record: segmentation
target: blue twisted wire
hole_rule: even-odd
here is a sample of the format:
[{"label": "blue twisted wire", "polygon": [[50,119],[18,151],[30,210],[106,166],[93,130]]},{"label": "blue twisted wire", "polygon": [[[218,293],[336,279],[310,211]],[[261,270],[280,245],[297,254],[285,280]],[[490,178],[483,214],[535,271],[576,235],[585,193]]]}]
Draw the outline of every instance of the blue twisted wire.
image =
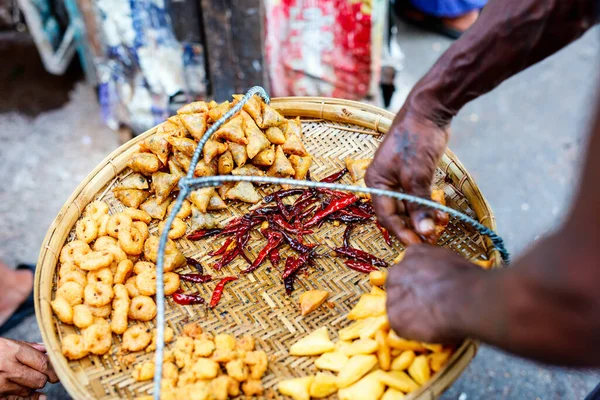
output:
[{"label": "blue twisted wire", "polygon": [[157,311],[155,368],[154,381],[154,400],[160,400],[162,369],[164,357],[164,327],[165,319],[164,296],[164,255],[168,238],[168,234],[176,215],[180,210],[184,201],[192,190],[197,188],[218,186],[224,182],[245,182],[300,186],[312,188],[323,188],[335,190],[364,193],[379,196],[386,196],[401,200],[412,202],[443,211],[463,222],[472,226],[482,235],[488,236],[506,264],[510,264],[510,256],[504,245],[503,239],[493,231],[476,220],[458,211],[430,200],[402,193],[379,189],[339,184],[260,176],[216,176],[197,178],[192,177],[204,146],[214,132],[235,114],[240,111],[243,106],[253,95],[258,94],[269,105],[270,98],[262,87],[256,86],[249,90],[241,100],[221,118],[210,127],[200,140],[192,158],[186,177],[181,179],[179,183],[180,192],[167,219],[165,227],[160,237],[157,261],[156,292]]}]

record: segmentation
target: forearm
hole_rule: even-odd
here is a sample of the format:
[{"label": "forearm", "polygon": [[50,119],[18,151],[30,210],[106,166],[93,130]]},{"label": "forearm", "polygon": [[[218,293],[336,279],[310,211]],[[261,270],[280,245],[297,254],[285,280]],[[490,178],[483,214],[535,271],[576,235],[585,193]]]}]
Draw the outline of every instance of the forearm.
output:
[{"label": "forearm", "polygon": [[596,18],[594,6],[595,0],[552,1],[526,0],[491,0],[482,12],[478,20],[469,31],[446,51],[427,74],[417,83],[407,100],[410,109],[436,121],[440,126],[446,124],[469,101],[493,89],[508,78],[556,52],[579,37],[592,26]]}]

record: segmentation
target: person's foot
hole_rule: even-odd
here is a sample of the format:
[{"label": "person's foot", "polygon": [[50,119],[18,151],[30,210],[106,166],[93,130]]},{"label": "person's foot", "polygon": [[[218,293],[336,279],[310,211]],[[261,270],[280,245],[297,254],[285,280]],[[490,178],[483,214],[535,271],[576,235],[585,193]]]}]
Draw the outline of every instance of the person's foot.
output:
[{"label": "person's foot", "polygon": [[470,28],[476,21],[479,16],[480,12],[479,10],[473,10],[465,14],[454,18],[442,18],[442,22],[447,26],[461,32],[464,32]]},{"label": "person's foot", "polygon": [[3,293],[0,297],[0,326],[2,326],[28,297],[32,293],[34,276],[30,270],[13,270],[0,263],[0,271],[2,271],[2,278],[0,281],[0,293]]}]

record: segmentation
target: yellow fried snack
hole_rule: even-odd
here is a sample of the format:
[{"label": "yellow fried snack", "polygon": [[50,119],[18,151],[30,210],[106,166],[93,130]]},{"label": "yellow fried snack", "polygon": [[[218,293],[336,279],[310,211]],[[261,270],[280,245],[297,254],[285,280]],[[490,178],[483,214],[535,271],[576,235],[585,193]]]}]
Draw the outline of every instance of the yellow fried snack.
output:
[{"label": "yellow fried snack", "polygon": [[133,298],[130,305],[128,316],[131,319],[142,321],[149,321],[153,319],[156,315],[156,305],[153,299],[147,296],[140,295]]},{"label": "yellow fried snack", "polygon": [[244,145],[248,144],[248,139],[247,139],[243,129],[243,119],[241,115],[239,115],[229,120],[229,121],[224,124],[213,134],[212,138],[215,140],[224,140]]},{"label": "yellow fried snack", "polygon": [[200,140],[206,131],[207,125],[207,113],[194,113],[192,114],[180,114],[179,118],[187,130],[196,140]]},{"label": "yellow fried snack", "polygon": [[[173,174],[161,172],[157,172],[152,175],[152,187],[154,191],[156,198],[156,203],[161,204],[168,199],[172,191],[176,188],[180,178],[180,176]],[[149,221],[145,221],[143,222],[149,223]]]},{"label": "yellow fried snack", "polygon": [[94,320],[94,317],[91,310],[89,306],[84,304],[80,304],[82,305],[77,305],[73,307],[73,324],[80,329],[84,329],[92,325]]},{"label": "yellow fried snack", "polygon": [[344,388],[351,385],[360,379],[370,371],[370,370],[377,365],[377,357],[373,355],[361,355],[352,356],[340,371],[338,375],[337,383],[339,388]]},{"label": "yellow fried snack", "polygon": [[210,211],[216,211],[223,210],[227,208],[226,204],[220,196],[216,192],[211,196],[207,209]]},{"label": "yellow fried snack", "polygon": [[56,293],[56,297],[60,297],[64,299],[72,306],[78,305],[83,303],[83,297],[84,291],[83,286],[75,282],[66,282],[58,288]]},{"label": "yellow fried snack", "polygon": [[159,170],[161,166],[161,162],[157,156],[151,153],[135,153],[128,162],[128,166],[135,172],[141,173],[145,175],[150,175]]},{"label": "yellow fried snack", "polygon": [[232,170],[232,175],[241,176],[263,176],[265,175],[264,171],[260,170],[260,169],[253,165],[243,165],[245,166],[238,167]]},{"label": "yellow fried snack", "polygon": [[269,169],[267,173],[268,176],[281,177],[289,177],[295,175],[295,171],[290,162],[285,155],[281,147],[277,145],[275,153],[275,159],[273,165]]},{"label": "yellow fried snack", "polygon": [[83,340],[87,351],[92,354],[103,355],[110,351],[112,344],[112,332],[108,323],[94,323],[84,330],[83,331]]},{"label": "yellow fried snack", "polygon": [[87,276],[87,282],[91,284],[94,283],[103,283],[107,285],[112,286],[113,282],[113,276],[112,272],[110,268],[103,268],[98,270],[90,271]]},{"label": "yellow fried snack", "polygon": [[431,371],[426,355],[418,355],[413,361],[409,367],[408,370],[409,375],[420,385],[425,384],[429,379],[431,375]]},{"label": "yellow fried snack", "polygon": [[369,398],[370,399],[379,399],[383,394],[385,390],[385,386],[377,377],[377,371],[369,374],[352,385],[340,390],[338,393],[340,400],[360,400]]},{"label": "yellow fried snack", "polygon": [[89,355],[82,336],[77,334],[70,334],[63,337],[61,345],[63,355],[70,360],[78,360]]},{"label": "yellow fried snack", "polygon": [[134,352],[142,350],[146,348],[150,344],[152,336],[148,330],[144,325],[139,324],[129,327],[123,334],[122,341],[122,345],[121,347],[123,351],[127,351]]},{"label": "yellow fried snack", "polygon": [[305,292],[301,294],[299,298],[301,313],[303,316],[317,309],[321,305],[322,305],[329,296],[329,292],[320,290],[311,290]]},{"label": "yellow fried snack", "polygon": [[264,167],[270,166],[274,163],[275,157],[275,150],[273,145],[267,148],[260,151],[252,160],[253,164]]},{"label": "yellow fried snack", "polygon": [[204,146],[202,152],[203,150],[203,157],[204,161],[207,165],[211,163],[214,159],[228,150],[228,145],[224,143],[219,142],[215,140],[208,140]]},{"label": "yellow fried snack", "polygon": [[128,316],[130,305],[130,300],[127,288],[122,284],[116,284],[113,289],[115,294],[112,306],[113,308],[111,319],[111,330],[117,334],[123,334],[128,326]]},{"label": "yellow fried snack", "polygon": [[133,270],[133,263],[130,259],[125,259],[118,263],[117,269],[114,275],[113,279],[113,283],[118,284],[124,284],[132,272]]},{"label": "yellow fried snack", "polygon": [[187,138],[183,138],[171,136],[166,139],[172,146],[174,149],[179,151],[189,157],[192,157],[197,146],[197,144],[194,140]]},{"label": "yellow fried snack", "polygon": [[114,292],[112,286],[99,282],[95,282],[91,283],[88,283],[84,290],[84,300],[86,304],[91,306],[98,307],[103,306],[109,304],[112,300],[114,296]]},{"label": "yellow fried snack", "polygon": [[[185,256],[180,252],[175,243],[169,239],[166,244],[164,263],[164,271],[169,272],[186,264]],[[155,236],[150,236],[146,241],[144,245],[144,254],[145,258],[156,263],[159,244],[159,237]]]},{"label": "yellow fried snack", "polygon": [[107,233],[114,238],[118,239],[119,230],[124,229],[129,229],[132,225],[133,220],[130,216],[124,213],[117,213],[112,215],[111,216],[107,224]]},{"label": "yellow fried snack", "polygon": [[190,231],[193,232],[200,229],[204,229],[219,228],[220,224],[217,218],[213,214],[209,213],[204,213],[200,211],[196,206],[192,206],[192,216],[190,222]]},{"label": "yellow fried snack", "polygon": [[249,158],[253,159],[258,153],[263,150],[270,147],[271,143],[267,138],[263,132],[258,127],[253,119],[247,114],[242,114],[243,121],[244,131],[248,140],[248,143],[246,147],[246,150]]},{"label": "yellow fried snack", "polygon": [[228,142],[228,148],[231,153],[233,159],[238,167],[240,167],[246,164],[248,158],[246,148],[246,146],[242,144],[238,144],[233,142]]},{"label": "yellow fried snack", "polygon": [[139,255],[143,252],[143,248],[145,240],[145,238],[140,231],[132,226],[127,228],[123,228],[119,229],[118,235],[119,243],[120,247],[129,255]]},{"label": "yellow fried snack", "polygon": [[64,297],[56,297],[50,304],[54,313],[61,322],[68,324],[73,324],[73,307],[69,303]]},{"label": "yellow fried snack", "polygon": [[83,214],[84,217],[88,217],[96,221],[98,221],[103,215],[107,215],[109,210],[108,206],[105,202],[101,201],[95,201],[88,204],[85,208]]},{"label": "yellow fried snack", "polygon": [[308,155],[304,156],[304,157],[296,155],[292,155],[288,158],[295,171],[294,178],[300,180],[304,180],[306,177],[310,167],[312,163],[312,156]]},{"label": "yellow fried snack", "polygon": [[160,204],[156,198],[157,197],[150,197],[140,205],[140,209],[144,211],[148,214],[154,219],[160,220],[164,219],[167,210],[173,199],[169,197]]},{"label": "yellow fried snack", "polygon": [[187,114],[200,113],[204,113],[208,112],[208,106],[206,102],[204,101],[194,101],[196,102],[189,103],[183,106],[177,110],[177,114]]},{"label": "yellow fried snack", "polygon": [[308,377],[297,378],[285,380],[279,382],[277,388],[280,393],[285,396],[290,396],[294,400],[309,400],[310,396],[309,391],[314,378],[313,376],[306,376]]},{"label": "yellow fried snack", "polygon": [[270,142],[277,145],[281,145],[285,143],[286,139],[283,133],[279,127],[269,127],[265,132],[266,137],[268,138]]},{"label": "yellow fried snack", "polygon": [[366,171],[372,160],[373,159],[359,159],[345,158],[346,167],[350,174],[353,181],[357,181],[365,177]]},{"label": "yellow fried snack", "polygon": [[[262,99],[257,95],[253,95],[243,106],[243,110],[249,114],[254,120],[256,124],[260,126],[262,123],[262,107],[261,109]],[[233,95],[233,97],[236,101],[240,101],[243,97],[243,95]]]},{"label": "yellow fried snack", "polygon": [[286,121],[282,115],[269,105],[265,103],[261,103],[262,113],[263,121],[262,119],[262,124],[259,124],[260,128],[265,129],[271,127],[279,126],[285,123]]},{"label": "yellow fried snack", "polygon": [[120,202],[129,207],[137,208],[149,197],[150,193],[148,190],[130,189],[122,189],[118,188],[112,189],[115,196]]},{"label": "yellow fried snack", "polygon": [[75,240],[66,244],[61,250],[59,259],[62,264],[75,264],[75,256],[78,254],[84,254],[90,252],[91,250],[89,246],[86,242],[79,240]]},{"label": "yellow fried snack", "polygon": [[287,138],[285,143],[281,146],[283,151],[285,154],[296,155],[302,157],[308,156],[308,153],[305,148],[299,136],[295,134],[290,134]]},{"label": "yellow fried snack", "polygon": [[135,365],[135,369],[132,373],[132,378],[138,382],[147,381],[153,379],[155,366],[154,362],[151,361]]},{"label": "yellow fried snack", "polygon": [[391,370],[395,370],[402,371],[406,370],[412,363],[416,356],[413,350],[405,350],[392,361],[391,366]]},{"label": "yellow fried snack", "polygon": [[219,175],[226,175],[230,173],[233,169],[234,167],[234,160],[231,151],[228,150],[221,155],[218,160],[218,171]]},{"label": "yellow fried snack", "polygon": [[140,143],[140,150],[150,152],[157,156],[163,166],[167,164],[168,157],[170,150],[170,146],[167,140],[167,138],[171,136],[170,134],[162,132],[157,132],[157,133],[149,137],[144,141]]},{"label": "yellow fried snack", "polygon": [[228,199],[237,200],[248,203],[255,204],[259,202],[261,198],[251,182],[245,182],[237,182],[232,188],[227,191],[226,198]]},{"label": "yellow fried snack", "polygon": [[200,212],[206,213],[210,202],[211,197],[217,193],[213,187],[208,187],[206,188],[202,188],[192,191],[189,196],[189,199],[193,205],[197,207]]},{"label": "yellow fried snack", "polygon": [[296,119],[290,119],[286,121],[285,125],[281,126],[284,127],[283,131],[286,138],[290,136],[290,135],[294,135],[301,136],[302,131],[302,127],[301,122],[299,117],[294,118]]},{"label": "yellow fried snack", "polygon": [[[188,200],[184,200],[182,204],[181,210],[177,213],[176,217],[181,219],[185,219],[191,215],[191,204]],[[168,213],[170,213],[175,204],[174,201],[168,208]]]},{"label": "yellow fried snack", "polygon": [[89,244],[97,238],[98,234],[98,227],[96,221],[89,217],[84,217],[76,222],[76,235],[77,239],[85,242]]},{"label": "yellow fried snack", "polygon": [[[172,240],[178,239],[184,236],[186,232],[187,227],[184,221],[176,216],[171,227],[168,234],[169,239],[174,239]],[[162,233],[167,222],[164,220],[159,223],[158,228],[159,234],[163,234]]]},{"label": "yellow fried snack", "polygon": [[335,348],[329,337],[329,333],[326,326],[314,331],[293,344],[290,348],[290,355],[302,356],[315,355],[319,355],[323,353],[331,351]]},{"label": "yellow fried snack", "polygon": [[229,101],[225,101],[225,102],[219,104],[214,106],[215,107],[209,107],[208,115],[209,119],[213,122],[215,122],[223,116],[230,109],[231,105]]},{"label": "yellow fried snack", "polygon": [[349,357],[341,352],[334,351],[334,352],[323,353],[320,357],[315,360],[315,366],[318,368],[332,371],[339,372],[348,361]]},{"label": "yellow fried snack", "polygon": [[318,372],[313,379],[309,388],[309,393],[311,397],[316,398],[324,398],[329,396],[335,393],[338,389],[336,381],[336,378],[333,374],[329,373]]}]

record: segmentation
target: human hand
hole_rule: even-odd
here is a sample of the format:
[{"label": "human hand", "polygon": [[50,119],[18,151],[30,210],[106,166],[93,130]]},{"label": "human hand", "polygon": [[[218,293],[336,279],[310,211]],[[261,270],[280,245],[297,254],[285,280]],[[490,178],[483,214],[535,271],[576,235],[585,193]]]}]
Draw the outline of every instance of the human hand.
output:
[{"label": "human hand", "polygon": [[415,245],[408,248],[402,261],[390,269],[386,280],[387,302],[387,311],[391,327],[399,336],[431,343],[452,343],[463,339],[468,333],[463,318],[469,311],[468,293],[475,291],[483,271],[467,260],[447,249],[426,245]]},{"label": "human hand", "polygon": [[46,399],[45,395],[35,391],[43,388],[48,381],[52,383],[58,382],[58,378],[46,354],[46,350],[44,344],[31,343],[0,338],[0,399],[5,400],[21,399],[22,398],[39,400]]},{"label": "human hand", "polygon": [[[431,199],[431,184],[435,170],[446,148],[449,134],[449,128],[424,117],[421,113],[411,112],[406,105],[400,110],[384,140],[379,147],[365,177],[366,184],[370,187],[402,192],[428,199]],[[435,225],[443,218],[442,213],[427,207],[382,196],[373,196],[373,202],[379,222],[406,245],[422,242],[422,238],[431,243],[436,242]]]}]

